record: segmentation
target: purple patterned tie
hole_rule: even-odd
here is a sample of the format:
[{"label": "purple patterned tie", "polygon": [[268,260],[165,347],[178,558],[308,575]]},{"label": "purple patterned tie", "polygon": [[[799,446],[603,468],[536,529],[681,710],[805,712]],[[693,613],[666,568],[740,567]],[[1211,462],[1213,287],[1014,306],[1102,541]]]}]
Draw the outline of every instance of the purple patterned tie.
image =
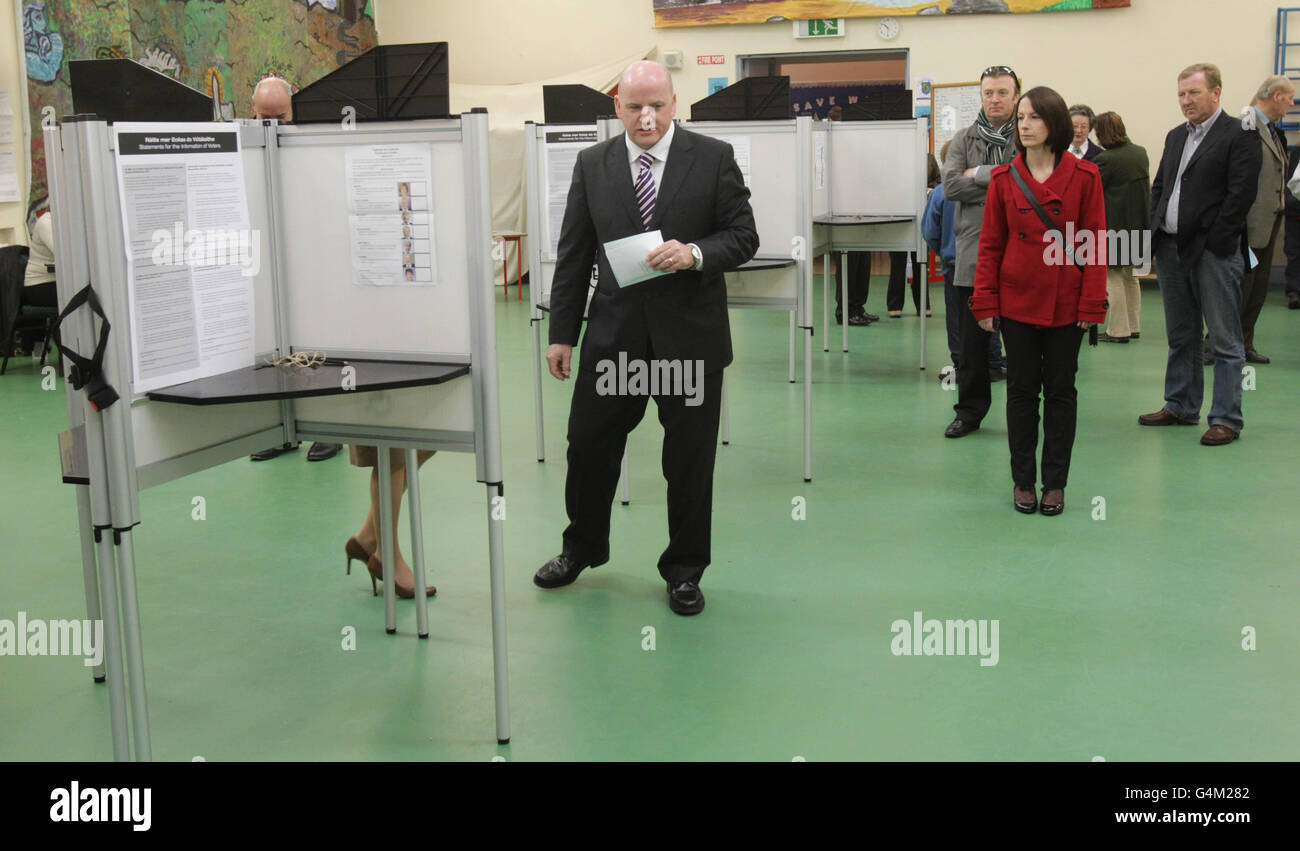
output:
[{"label": "purple patterned tie", "polygon": [[651,168],[653,157],[647,153],[643,153],[635,160],[641,169],[637,176],[634,188],[638,207],[643,224],[648,229],[652,220],[656,196],[656,188]]}]

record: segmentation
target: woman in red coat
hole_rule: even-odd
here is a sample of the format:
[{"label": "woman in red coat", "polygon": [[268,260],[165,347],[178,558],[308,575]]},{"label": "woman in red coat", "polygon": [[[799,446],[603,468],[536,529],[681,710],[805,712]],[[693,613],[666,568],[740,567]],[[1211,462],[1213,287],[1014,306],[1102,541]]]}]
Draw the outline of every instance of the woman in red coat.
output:
[{"label": "woman in red coat", "polygon": [[[1067,155],[1073,129],[1066,104],[1057,92],[1041,86],[1024,93],[1017,108],[1015,145],[1019,153],[1011,163],[995,168],[991,175],[982,227],[971,308],[981,327],[991,332],[998,316],[1007,356],[1007,425],[1014,487],[1013,504],[1019,512],[1058,515],[1062,509],[1076,427],[1077,401],[1075,378],[1083,332],[1106,316],[1105,208],[1103,190],[1097,166]],[[1040,388],[1043,394],[1042,506],[1035,492]],[[1013,177],[1014,168],[1054,225],[1050,231]]]}]

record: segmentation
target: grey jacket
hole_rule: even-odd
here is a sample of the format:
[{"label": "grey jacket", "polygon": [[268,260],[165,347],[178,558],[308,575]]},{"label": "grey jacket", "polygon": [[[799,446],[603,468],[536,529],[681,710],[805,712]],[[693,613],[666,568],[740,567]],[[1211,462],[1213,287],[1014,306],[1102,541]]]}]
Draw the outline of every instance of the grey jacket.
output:
[{"label": "grey jacket", "polygon": [[1256,133],[1260,136],[1262,151],[1262,160],[1255,201],[1247,215],[1247,227],[1249,243],[1252,248],[1262,249],[1268,245],[1277,217],[1285,210],[1285,186],[1288,176],[1286,171],[1288,162],[1286,149],[1282,148],[1262,121],[1256,116]]},{"label": "grey jacket", "polygon": [[[975,130],[973,125],[959,131],[951,140],[948,157],[943,168],[943,186],[946,199],[958,203],[955,230],[957,255],[953,286],[973,288],[984,207],[992,166],[985,166],[985,159],[990,145]],[[1006,147],[1006,162],[1010,162],[1015,155],[1014,141],[1009,140]],[[977,166],[981,167],[974,178],[966,177],[964,171]]]}]

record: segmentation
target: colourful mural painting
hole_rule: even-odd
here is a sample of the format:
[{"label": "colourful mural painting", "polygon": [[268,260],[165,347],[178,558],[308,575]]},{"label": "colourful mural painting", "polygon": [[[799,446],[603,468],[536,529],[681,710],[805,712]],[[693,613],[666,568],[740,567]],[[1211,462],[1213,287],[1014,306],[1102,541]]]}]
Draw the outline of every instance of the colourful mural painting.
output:
[{"label": "colourful mural painting", "polygon": [[370,0],[192,0],[21,0],[32,132],[30,212],[40,208],[47,198],[41,122],[73,112],[67,62],[74,59],[128,57],[215,97],[223,119],[251,116],[251,93],[256,81],[270,72],[285,77],[297,90],[377,44]]},{"label": "colourful mural painting", "polygon": [[833,18],[943,15],[993,13],[1024,13],[1087,10],[1130,6],[1130,0],[927,0],[921,3],[914,0],[653,0],[657,27],[671,27],[761,23],[775,21],[810,20]]}]

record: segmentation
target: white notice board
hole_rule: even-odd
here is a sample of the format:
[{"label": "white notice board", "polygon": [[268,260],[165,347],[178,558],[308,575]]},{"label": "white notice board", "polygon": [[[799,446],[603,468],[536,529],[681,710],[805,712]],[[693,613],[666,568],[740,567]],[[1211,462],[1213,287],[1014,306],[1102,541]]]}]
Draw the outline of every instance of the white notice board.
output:
[{"label": "white notice board", "polygon": [[545,237],[542,243],[546,252],[545,259],[553,262],[558,259],[558,243],[569,190],[579,152],[597,142],[597,127],[593,125],[543,126],[543,183],[545,190]]},{"label": "white notice board", "polygon": [[931,149],[937,161],[943,145],[954,137],[958,131],[971,125],[979,115],[981,107],[979,82],[952,84],[935,84],[932,91],[931,128]]}]

